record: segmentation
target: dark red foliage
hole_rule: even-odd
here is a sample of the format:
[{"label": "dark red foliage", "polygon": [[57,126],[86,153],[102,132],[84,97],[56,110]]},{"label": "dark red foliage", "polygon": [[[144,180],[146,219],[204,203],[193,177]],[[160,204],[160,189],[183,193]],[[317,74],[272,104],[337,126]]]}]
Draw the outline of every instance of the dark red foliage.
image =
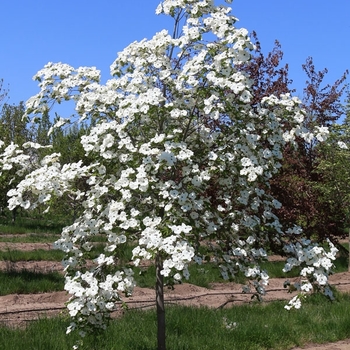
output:
[{"label": "dark red foliage", "polygon": [[[315,171],[320,158],[319,150],[316,139],[309,144],[301,138],[297,139],[298,149],[287,147],[284,152],[284,160],[281,172],[272,181],[272,194],[283,204],[283,208],[279,211],[281,221],[290,225],[297,223],[302,226],[307,237],[316,237],[321,241],[328,237],[334,238],[344,236],[344,217],[340,211],[334,211],[329,204],[321,199],[315,187],[315,183],[323,181],[321,174]],[[343,76],[332,85],[323,85],[323,81],[328,70],[316,71],[312,60],[310,56],[302,67],[308,78],[304,92],[302,103],[306,114],[304,125],[310,131],[316,126],[329,126],[340,118],[344,113],[341,101],[345,87],[344,83],[348,72],[345,72]]]},{"label": "dark red foliage", "polygon": [[308,57],[305,64],[302,65],[303,69],[307,76],[306,86],[304,89],[303,102],[303,106],[307,112],[307,116],[306,123],[310,123],[311,125],[328,126],[333,122],[337,121],[344,113],[341,98],[345,89],[344,81],[345,82],[348,72],[347,70],[341,78],[336,81],[333,85],[328,84],[324,86],[322,86],[324,78],[328,71],[326,68],[321,71],[316,71],[311,57]]},{"label": "dark red foliage", "polygon": [[[318,237],[321,241],[326,237],[338,237],[344,234],[344,221],[340,211],[333,212],[328,204],[320,199],[315,188],[315,182],[322,181],[322,176],[315,172],[319,157],[316,139],[310,145],[301,138],[297,139],[298,149],[286,145],[284,152],[284,157],[282,169],[274,178],[271,184],[271,194],[284,205],[278,212],[281,222],[287,226],[291,226],[296,223],[301,225],[304,229],[305,235],[309,237]],[[304,126],[310,131],[316,126],[329,126],[340,118],[344,114],[341,102],[345,87],[345,82],[348,72],[346,71],[341,78],[332,85],[323,83],[328,70],[317,71],[310,56],[302,66],[307,78],[306,85],[303,92],[302,105],[306,112]],[[252,39],[256,46],[256,51],[251,61],[241,66],[242,70],[247,72],[253,81],[254,98],[251,104],[255,107],[263,97],[271,95],[279,96],[285,93],[295,93],[290,87],[292,81],[288,75],[288,64],[281,65],[283,54],[280,43],[276,41],[273,50],[264,57],[256,33],[252,34]]]},{"label": "dark red foliage", "polygon": [[274,49],[265,57],[261,50],[261,46],[256,33],[252,31],[252,40],[256,47],[256,51],[249,62],[241,66],[242,70],[248,73],[249,77],[253,80],[253,97],[252,104],[253,106],[257,105],[262,98],[267,96],[274,95],[278,97],[282,94],[294,92],[289,86],[292,82],[288,76],[288,64],[280,66],[283,55],[280,44],[276,39]]}]

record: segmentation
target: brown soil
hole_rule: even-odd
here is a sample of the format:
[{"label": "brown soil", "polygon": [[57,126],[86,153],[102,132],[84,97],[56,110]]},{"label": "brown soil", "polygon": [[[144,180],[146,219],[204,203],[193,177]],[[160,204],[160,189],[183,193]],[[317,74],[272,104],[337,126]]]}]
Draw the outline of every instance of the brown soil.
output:
[{"label": "brown soil", "polygon": [[14,250],[28,251],[41,249],[44,250],[52,250],[53,248],[53,244],[51,243],[20,243],[4,242],[0,242],[0,249],[1,251]]},{"label": "brown soil", "polygon": [[[39,317],[55,315],[66,312],[65,303],[69,298],[66,292],[56,292],[52,293],[15,295],[0,296],[0,322],[9,326],[17,326],[24,327],[26,323]],[[196,306],[206,306],[216,308],[232,307],[232,305],[250,302],[251,295],[242,293],[242,286],[234,283],[215,283],[211,285],[211,290],[185,283],[180,285],[176,285],[174,290],[167,289],[165,298],[167,304],[176,304]],[[11,263],[0,261],[0,270],[21,270],[25,269],[40,272],[62,271],[62,265],[58,262],[39,261]],[[137,287],[134,292],[133,296],[125,300],[130,308],[149,308],[155,306],[155,291],[151,289]],[[291,298],[291,294],[287,293],[283,286],[284,279],[271,279],[267,290],[266,301],[275,300],[287,300]],[[307,349],[310,350],[350,350],[350,339],[334,343],[318,345],[316,344],[309,344],[302,348],[293,348],[293,350]],[[52,245],[44,243],[4,243],[0,242],[0,250],[13,249],[23,250],[42,249],[52,249]],[[330,279],[332,283],[339,291],[350,292],[350,272],[333,274]],[[279,257],[273,257],[272,260],[279,260]]]}]

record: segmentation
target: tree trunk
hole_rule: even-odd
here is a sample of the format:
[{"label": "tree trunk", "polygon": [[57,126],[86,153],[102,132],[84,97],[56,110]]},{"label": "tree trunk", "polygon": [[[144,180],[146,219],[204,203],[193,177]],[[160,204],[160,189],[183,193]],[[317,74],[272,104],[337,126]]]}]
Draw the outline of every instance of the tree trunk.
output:
[{"label": "tree trunk", "polygon": [[18,208],[17,207],[13,209],[12,212],[12,223],[15,223],[16,221],[17,214],[17,210]]},{"label": "tree trunk", "polygon": [[156,296],[157,318],[157,332],[158,350],[166,350],[165,321],[164,291],[163,277],[160,273],[163,268],[163,262],[161,257],[159,253],[156,256]]},{"label": "tree trunk", "polygon": [[349,248],[348,246],[349,250],[349,255],[348,266],[348,270],[350,273],[350,227],[349,230]]}]

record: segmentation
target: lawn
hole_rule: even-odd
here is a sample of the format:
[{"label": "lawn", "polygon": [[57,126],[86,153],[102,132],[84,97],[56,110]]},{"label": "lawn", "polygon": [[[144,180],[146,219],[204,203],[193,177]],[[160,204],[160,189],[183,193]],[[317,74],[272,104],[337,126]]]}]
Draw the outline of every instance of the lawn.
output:
[{"label": "lawn", "polygon": [[[346,294],[338,294],[336,302],[328,302],[321,296],[314,296],[308,299],[300,310],[285,311],[283,302],[277,302],[236,306],[226,309],[214,309],[190,307],[168,307],[166,312],[167,322],[167,342],[168,350],[252,350],[275,349],[284,350],[310,342],[330,342],[350,337],[350,296]],[[106,331],[100,335],[86,337],[84,349],[109,350],[154,350],[156,346],[156,314],[154,310],[142,311],[126,310],[122,317],[111,321]],[[50,319],[43,319],[30,323],[26,329],[12,329],[5,327],[0,327],[0,349],[5,350],[42,349],[58,350],[70,349],[77,338],[73,335],[66,335],[65,330],[70,321],[62,317],[58,317]]]},{"label": "lawn", "polygon": [[[215,309],[191,307],[168,306],[166,312],[167,316],[167,342],[168,350],[194,350],[219,349],[236,350],[288,349],[311,342],[330,342],[350,337],[350,295],[337,293],[336,302],[331,302],[319,295],[311,296],[300,310],[288,311],[284,309],[285,302],[255,303],[234,306],[226,309]],[[64,279],[62,273],[56,272],[43,273],[39,271],[15,270],[12,265],[20,261],[45,261],[58,262],[65,256],[61,251],[49,250],[40,250],[24,251],[8,249],[0,252],[0,258],[9,267],[0,273],[0,295],[40,293],[63,290]],[[156,312],[152,310],[126,310],[123,316],[111,321],[105,333],[95,336],[87,335],[85,349],[152,350],[156,348]],[[75,335],[66,335],[65,330],[69,323],[69,317],[62,316],[30,322],[25,329],[10,328],[5,325],[0,326],[0,350],[33,349],[54,350],[71,349],[76,340]],[[210,262],[202,265],[192,264],[190,268],[191,278],[190,282],[198,286],[209,288],[211,283],[223,281],[217,267]],[[15,243],[52,242],[59,237],[56,232],[46,234],[15,230],[0,236],[0,241]],[[154,287],[154,265],[147,268],[137,268],[134,272],[139,287]],[[286,274],[282,272],[283,261],[262,263],[262,267],[269,271],[271,278],[287,278],[295,276],[296,272]],[[341,256],[336,260],[336,272],[347,271],[348,262],[347,257]],[[118,253],[125,263],[130,258],[132,246],[127,246]],[[243,284],[246,279],[240,273],[234,281]],[[103,245],[97,243],[99,252],[103,252]],[[98,236],[96,242],[102,241]]]}]

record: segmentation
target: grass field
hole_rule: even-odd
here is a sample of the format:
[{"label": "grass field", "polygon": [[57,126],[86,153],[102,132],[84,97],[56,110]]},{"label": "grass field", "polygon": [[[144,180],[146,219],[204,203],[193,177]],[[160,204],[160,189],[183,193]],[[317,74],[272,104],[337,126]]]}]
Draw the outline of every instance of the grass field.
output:
[{"label": "grass field", "polygon": [[[235,306],[228,309],[217,309],[171,306],[167,307],[167,342],[168,350],[236,350],[288,349],[310,342],[329,342],[350,337],[350,295],[337,293],[337,301],[331,302],[318,295],[310,297],[300,310],[286,311],[284,308],[285,302],[275,302]],[[11,265],[20,261],[46,261],[59,262],[64,256],[62,252],[53,250],[42,250],[24,251],[8,249],[0,252],[0,259],[9,267],[0,273],[0,295],[40,293],[63,290],[64,279],[62,274],[58,272],[43,273],[24,270],[16,271]],[[87,336],[85,349],[151,350],[156,349],[156,314],[153,310],[143,311],[127,310],[121,318],[111,321],[106,332],[97,337]],[[33,349],[52,350],[71,349],[76,340],[75,335],[66,335],[65,330],[70,321],[65,316],[30,322],[25,329],[13,329],[0,324],[0,350],[14,350]],[[0,236],[0,242],[21,243],[51,243],[59,237],[55,229],[51,232],[44,234],[39,230],[26,229],[22,231],[14,228],[10,225],[5,234]],[[191,283],[208,288],[212,282],[223,282],[219,270],[214,264],[206,263],[205,266],[190,265]],[[155,279],[154,266],[147,269],[136,268],[135,276],[139,287],[154,287]],[[282,272],[283,262],[265,262],[262,267],[269,271],[270,277],[283,278],[296,276],[296,272],[288,275]],[[339,257],[336,262],[336,272],[347,271],[347,257]],[[125,262],[130,258],[132,246],[118,253]],[[238,275],[234,282],[244,283],[244,276]],[[99,244],[99,251],[103,251],[103,246]],[[97,237],[96,242],[102,241]]]},{"label": "grass field", "polygon": [[7,272],[0,271],[0,296],[11,294],[24,294],[41,293],[57,291],[62,291],[64,288],[64,279],[63,275],[57,272],[41,273],[29,271],[23,270],[25,271],[5,271]]},{"label": "grass field", "polygon": [[[12,250],[8,249],[3,251],[0,250],[0,261],[5,261],[8,267],[5,271],[0,272],[0,295],[4,295],[7,293],[33,293],[63,290],[63,276],[56,272],[42,273],[38,271],[31,272],[24,270],[22,272],[14,271],[12,267],[13,263],[25,261],[38,261],[59,262],[63,259],[64,255],[63,251],[53,250],[47,250],[39,249],[30,251]],[[210,283],[225,282],[222,278],[218,266],[210,262],[202,265],[193,264],[189,266],[190,276],[190,283],[206,288],[210,288]],[[298,276],[298,270],[293,270],[288,273],[282,271],[284,264],[283,260],[273,262],[265,262],[261,264],[262,268],[268,270],[270,278],[290,278]],[[149,268],[135,268],[135,278],[138,286],[153,288],[155,283],[155,267],[151,265]],[[348,270],[348,261],[346,257],[339,257],[335,263],[336,267],[335,272],[344,272]],[[120,256],[122,261],[128,262],[131,256],[131,247],[126,246],[125,251],[118,252],[117,255]],[[245,278],[243,274],[239,273],[235,277],[234,282],[239,283],[245,283]],[[103,245],[98,242],[98,249],[91,254],[91,259],[95,258],[98,252],[103,252]],[[40,287],[35,285],[40,283]],[[27,277],[32,275],[31,279]]]},{"label": "grass field", "polygon": [[[227,309],[216,309],[181,307],[169,307],[166,312],[167,322],[167,342],[168,350],[252,350],[275,349],[284,350],[310,342],[329,342],[350,337],[350,295],[337,295],[337,302],[326,302],[322,296],[311,297],[300,310],[288,311],[283,309],[284,302],[273,302],[266,304],[242,305]],[[111,322],[105,333],[95,337],[87,336],[85,340],[85,349],[107,350],[156,350],[156,313],[152,310],[147,311],[126,311],[122,317]],[[73,335],[65,335],[65,330],[70,321],[61,317],[32,322],[26,329],[10,329],[6,327],[0,327],[0,350],[19,350],[28,349],[57,350],[70,349],[77,338]]]}]

